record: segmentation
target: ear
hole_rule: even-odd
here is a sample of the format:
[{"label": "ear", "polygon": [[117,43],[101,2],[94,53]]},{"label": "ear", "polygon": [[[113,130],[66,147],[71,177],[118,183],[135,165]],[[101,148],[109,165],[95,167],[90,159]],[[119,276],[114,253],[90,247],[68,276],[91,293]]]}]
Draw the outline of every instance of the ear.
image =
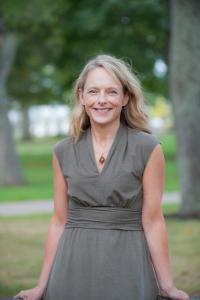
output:
[{"label": "ear", "polygon": [[126,106],[128,102],[129,98],[129,97],[128,93],[126,93],[123,98],[123,106]]},{"label": "ear", "polygon": [[82,105],[85,105],[83,97],[83,92],[81,88],[79,88],[78,91],[78,96],[79,100]]}]

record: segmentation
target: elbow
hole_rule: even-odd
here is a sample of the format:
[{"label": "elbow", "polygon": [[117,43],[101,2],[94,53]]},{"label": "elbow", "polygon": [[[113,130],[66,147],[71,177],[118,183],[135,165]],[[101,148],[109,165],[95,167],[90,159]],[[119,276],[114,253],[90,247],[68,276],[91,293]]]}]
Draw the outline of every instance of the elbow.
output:
[{"label": "elbow", "polygon": [[160,208],[159,210],[152,212],[154,213],[148,212],[143,212],[142,215],[142,224],[144,229],[148,230],[150,227],[155,226],[159,226],[160,223],[164,221],[163,213],[162,212]]},{"label": "elbow", "polygon": [[51,224],[58,228],[64,228],[66,221],[66,217],[64,216],[60,216],[55,213],[54,213],[51,219]]}]

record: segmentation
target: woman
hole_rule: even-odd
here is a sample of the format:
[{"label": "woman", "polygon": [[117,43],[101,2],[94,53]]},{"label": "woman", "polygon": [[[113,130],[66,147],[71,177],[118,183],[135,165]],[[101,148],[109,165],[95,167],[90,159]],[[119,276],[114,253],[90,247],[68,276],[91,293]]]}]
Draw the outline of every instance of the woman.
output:
[{"label": "woman", "polygon": [[39,300],[113,300],[155,300],[158,294],[175,300],[184,300],[189,299],[188,295],[175,287],[169,267],[169,262],[166,227],[161,209],[161,203],[164,181],[164,156],[159,141],[149,132],[147,116],[144,111],[144,105],[143,94],[139,82],[127,64],[121,60],[108,55],[99,55],[87,63],[76,82],[75,89],[76,103],[71,123],[70,135],[56,144],[53,150],[54,194],[54,212],[49,227],[44,263],[37,287],[30,290],[22,291],[16,296],[24,299]]}]

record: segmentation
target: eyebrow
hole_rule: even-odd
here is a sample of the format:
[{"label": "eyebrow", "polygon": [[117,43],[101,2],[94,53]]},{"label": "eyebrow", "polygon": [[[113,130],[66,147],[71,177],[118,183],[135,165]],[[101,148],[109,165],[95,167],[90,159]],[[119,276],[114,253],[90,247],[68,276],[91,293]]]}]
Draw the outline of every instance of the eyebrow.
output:
[{"label": "eyebrow", "polygon": [[[106,89],[111,89],[120,90],[120,88],[115,86],[110,86],[105,88]],[[99,89],[99,87],[94,86],[90,86],[86,88],[87,90],[90,89]]]}]

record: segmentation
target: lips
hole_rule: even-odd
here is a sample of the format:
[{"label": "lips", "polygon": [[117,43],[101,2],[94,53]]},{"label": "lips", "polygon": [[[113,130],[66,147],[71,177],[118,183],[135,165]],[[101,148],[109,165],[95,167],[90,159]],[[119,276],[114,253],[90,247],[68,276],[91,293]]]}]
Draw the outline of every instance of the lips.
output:
[{"label": "lips", "polygon": [[113,108],[92,108],[96,111],[108,111],[112,109]]}]

